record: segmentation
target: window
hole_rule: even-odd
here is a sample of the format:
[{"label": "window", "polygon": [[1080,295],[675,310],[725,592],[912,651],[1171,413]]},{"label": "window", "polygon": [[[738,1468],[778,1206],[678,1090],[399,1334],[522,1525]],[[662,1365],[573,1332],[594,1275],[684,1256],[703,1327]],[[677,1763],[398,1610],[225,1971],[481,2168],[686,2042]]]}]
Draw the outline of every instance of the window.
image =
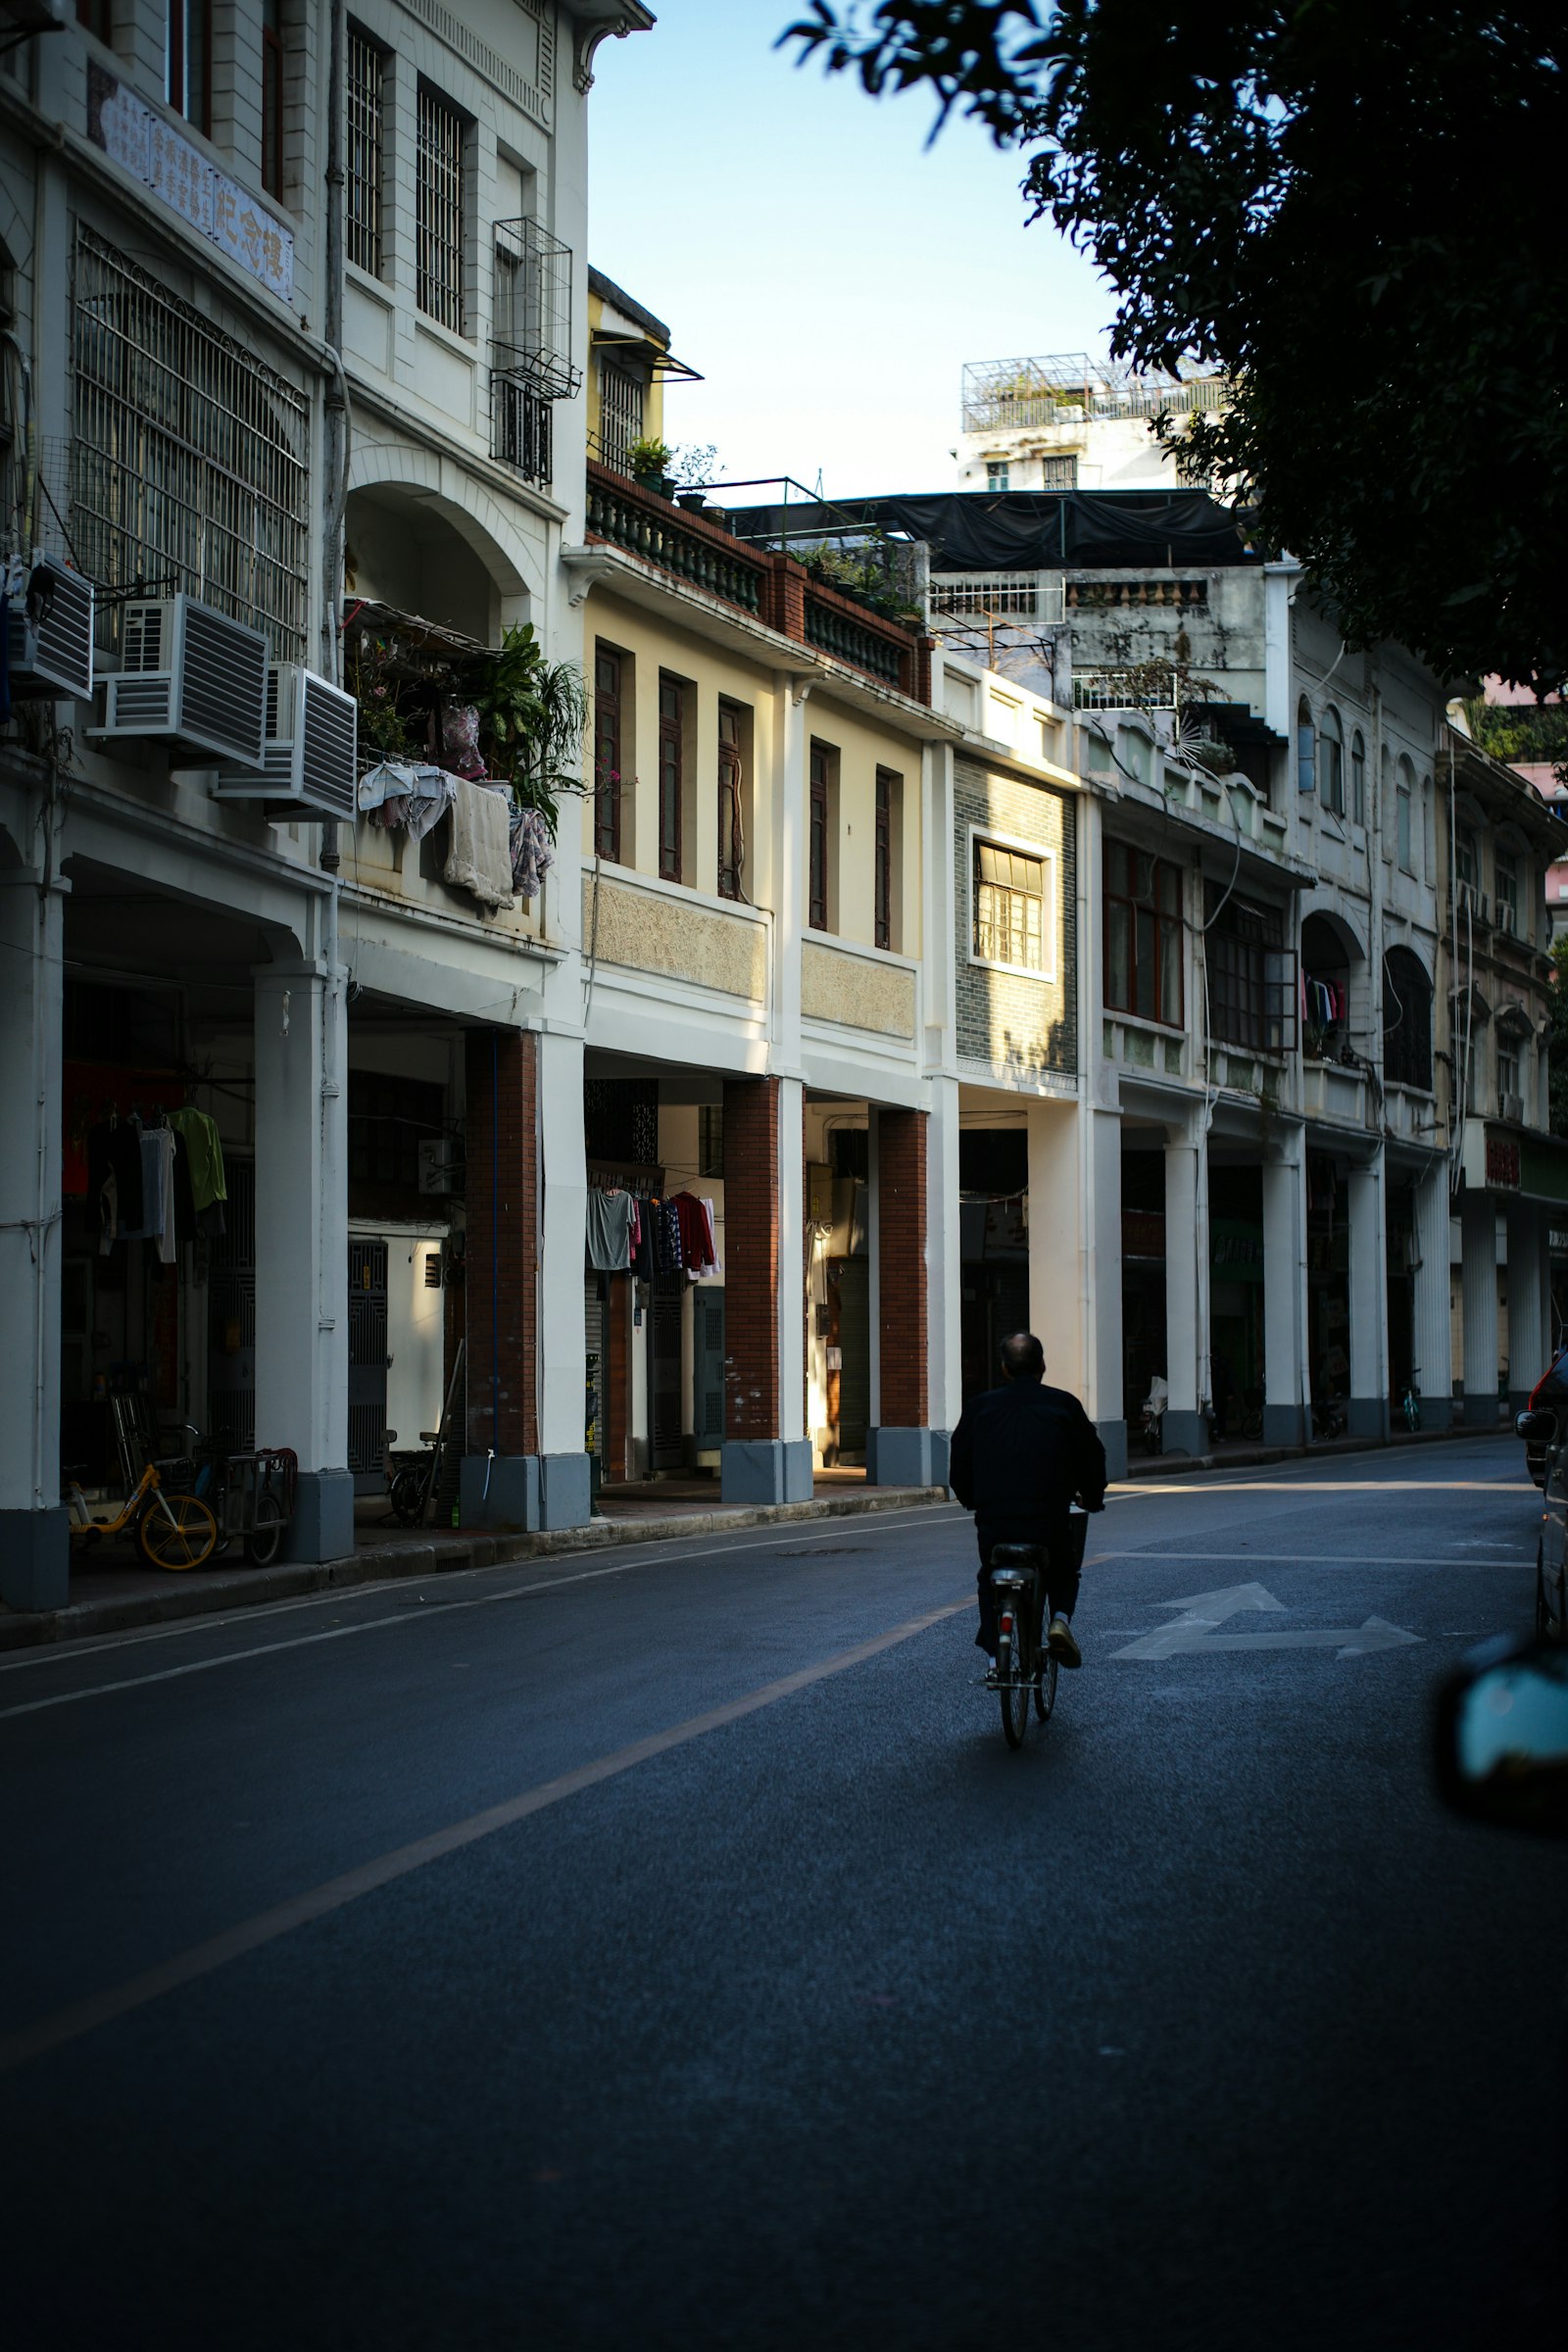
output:
[{"label": "window", "polygon": [[974,956],[979,960],[1043,973],[1048,968],[1046,947],[1045,859],[978,839],[974,843]]},{"label": "window", "polygon": [[166,32],[166,94],[169,104],[201,133],[211,135],[212,0],[167,0]]},{"label": "window", "polygon": [[808,926],[825,932],[829,927],[829,897],[831,847],[830,825],[831,772],[835,756],[828,747],[812,742],[808,751]]},{"label": "window", "polygon": [[1315,737],[1311,710],[1303,698],[1298,705],[1297,727],[1297,781],[1299,794],[1314,793],[1316,788]]},{"label": "window", "polygon": [[1459,827],[1455,836],[1455,870],[1458,883],[1475,891],[1480,888],[1480,866],[1478,846],[1475,834],[1467,828]]},{"label": "window", "polygon": [[1338,711],[1330,706],[1325,711],[1319,739],[1319,760],[1321,797],[1324,808],[1341,818],[1346,814],[1345,772],[1343,731]]},{"label": "window", "polygon": [[1413,874],[1412,812],[1411,777],[1405,764],[1401,762],[1396,789],[1396,858],[1400,870]]},{"label": "window", "polygon": [[1510,935],[1518,935],[1518,869],[1515,861],[1499,853],[1494,859],[1494,921],[1497,929]]},{"label": "window", "polygon": [[447,1132],[444,1090],[439,1084],[351,1070],[348,1079],[347,1145],[349,1177],[357,1183],[392,1186],[407,1192],[416,1192],[419,1178],[418,1148],[421,1141],[442,1138]]},{"label": "window", "polygon": [[683,879],[682,853],[682,804],[684,775],[685,689],[679,681],[662,674],[659,692],[659,871],[662,878],[678,882]]},{"label": "window", "polygon": [[282,32],[282,0],[263,0],[262,23],[262,187],[280,201],[283,193],[283,131],[284,55]]},{"label": "window", "polygon": [[1184,1020],[1182,881],[1179,867],[1109,839],[1105,845],[1105,1004],[1109,1007],[1179,1027]]},{"label": "window", "polygon": [[1222,901],[1218,888],[1211,886],[1212,908],[1205,940],[1208,977],[1208,1026],[1211,1039],[1260,1052],[1282,1054],[1295,1048],[1298,1007],[1295,954],[1280,947],[1281,922],[1278,913],[1232,899]]},{"label": "window", "polygon": [[876,948],[892,951],[897,945],[897,911],[903,787],[903,778],[895,772],[878,766],[875,776],[873,897],[873,935]]},{"label": "window", "polygon": [[594,845],[596,858],[615,863],[621,862],[622,777],[622,657],[616,650],[596,642],[594,712]]},{"label": "window", "polygon": [[1366,821],[1366,756],[1364,740],[1358,729],[1352,735],[1350,754],[1351,801],[1350,814],[1354,823],[1364,825]]},{"label": "window", "polygon": [[745,838],[742,797],[744,767],[743,753],[743,713],[736,704],[720,701],[718,710],[717,805],[718,834],[717,895],[734,901],[742,899],[745,858]]},{"label": "window", "polygon": [[[306,653],[306,585],[309,568],[309,402],[302,391],[266,368],[250,351],[216,329],[132,262],[77,223],[72,290],[73,443],[68,528],[82,569],[109,589],[157,580],[164,595],[180,588],[265,633],[275,661],[301,661]],[[122,607],[106,599],[109,626]]]},{"label": "window", "polygon": [[1046,489],[1071,489],[1077,486],[1078,458],[1075,454],[1060,456],[1046,456],[1041,459],[1042,487]]},{"label": "window", "polygon": [[493,421],[493,455],[533,483],[548,486],[553,475],[553,415],[550,403],[523,381],[492,371]]},{"label": "window", "polygon": [[619,472],[629,471],[629,454],[633,444],[643,437],[645,385],[642,376],[602,358],[600,362],[600,409],[599,455],[605,465]]},{"label": "window", "polygon": [[1517,1041],[1499,1034],[1496,1043],[1496,1062],[1498,1095],[1497,1117],[1517,1120],[1521,1115],[1520,1064]]},{"label": "window", "polygon": [[987,489],[995,491],[1007,491],[1009,487],[1009,469],[1007,461],[987,461],[986,466]]},{"label": "window", "polygon": [[106,44],[112,40],[112,0],[75,0],[76,22]]},{"label": "window", "polygon": [[382,201],[384,157],[383,126],[385,57],[357,27],[349,26],[347,70],[347,177],[346,231],[347,257],[355,266],[375,276],[381,276],[383,265]]},{"label": "window", "polygon": [[698,1107],[699,1130],[698,1139],[698,1173],[700,1177],[722,1178],[724,1174],[723,1130],[723,1104],[703,1104]]},{"label": "window", "polygon": [[462,116],[441,96],[421,83],[417,107],[416,237],[416,298],[418,309],[456,333],[466,332],[465,285],[466,238],[465,127]]},{"label": "window", "polygon": [[1432,985],[1414,952],[1397,946],[1388,951],[1384,960],[1384,1038],[1386,1082],[1430,1092],[1432,1087]]}]

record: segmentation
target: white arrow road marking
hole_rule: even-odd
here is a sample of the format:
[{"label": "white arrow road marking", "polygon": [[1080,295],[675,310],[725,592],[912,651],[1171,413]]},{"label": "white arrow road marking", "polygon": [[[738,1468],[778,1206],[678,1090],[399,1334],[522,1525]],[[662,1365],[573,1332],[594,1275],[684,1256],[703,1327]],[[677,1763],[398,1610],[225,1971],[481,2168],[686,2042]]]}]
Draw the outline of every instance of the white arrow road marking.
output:
[{"label": "white arrow road marking", "polygon": [[1285,1614],[1285,1605],[1254,1582],[1158,1605],[1185,1612],[1177,1621],[1111,1653],[1117,1658],[1152,1661],[1194,1652],[1329,1648],[1342,1657],[1364,1655],[1376,1650],[1411,1644],[1422,1638],[1371,1616],[1358,1629],[1276,1630],[1227,1634],[1215,1630],[1227,1619],[1248,1610]]}]

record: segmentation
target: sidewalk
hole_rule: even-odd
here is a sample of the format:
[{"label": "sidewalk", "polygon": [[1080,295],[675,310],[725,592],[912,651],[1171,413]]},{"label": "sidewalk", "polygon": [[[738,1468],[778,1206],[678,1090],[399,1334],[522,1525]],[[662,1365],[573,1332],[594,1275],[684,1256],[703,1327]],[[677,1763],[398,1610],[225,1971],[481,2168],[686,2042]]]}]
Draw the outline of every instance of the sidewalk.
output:
[{"label": "sidewalk", "polygon": [[719,1503],[714,1481],[673,1481],[623,1492],[607,1490],[600,1506],[603,1514],[584,1527],[530,1534],[489,1534],[401,1527],[378,1496],[362,1502],[354,1555],[326,1562],[255,1568],[246,1565],[237,1545],[219,1566],[176,1575],[152,1569],[129,1547],[73,1571],[71,1603],[56,1612],[15,1612],[0,1606],[0,1653],[287,1599],[328,1590],[418,1577],[624,1544],[690,1540],[765,1525],[894,1511],[948,1500],[944,1488],[866,1489],[860,1472],[828,1473],[815,1479],[813,1500],[792,1504],[748,1506]]},{"label": "sidewalk", "polygon": [[1455,1426],[1446,1430],[1396,1431],[1386,1440],[1347,1437],[1295,1446],[1267,1446],[1250,1441],[1227,1441],[1215,1446],[1210,1451],[1196,1455],[1174,1452],[1152,1457],[1130,1452],[1127,1480],[1132,1481],[1176,1476],[1197,1471],[1224,1470],[1422,1446],[1463,1440],[1513,1436],[1511,1421],[1498,1420],[1495,1426]]}]

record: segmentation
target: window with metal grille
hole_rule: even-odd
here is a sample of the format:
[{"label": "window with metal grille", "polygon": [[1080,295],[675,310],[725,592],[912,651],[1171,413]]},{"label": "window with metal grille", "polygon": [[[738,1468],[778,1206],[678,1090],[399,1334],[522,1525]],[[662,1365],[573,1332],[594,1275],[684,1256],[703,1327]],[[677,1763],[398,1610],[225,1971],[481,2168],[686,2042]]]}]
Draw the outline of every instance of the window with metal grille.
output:
[{"label": "window with metal grille", "polygon": [[745,855],[745,843],[742,805],[742,713],[738,705],[720,701],[718,708],[717,805],[718,830],[717,895],[733,900],[741,899]]},{"label": "window with metal grille", "polygon": [[1105,1006],[1177,1027],[1184,1021],[1182,881],[1180,869],[1123,843],[1107,840],[1105,847],[1104,913],[1105,919],[1104,991]]},{"label": "window with metal grille", "polygon": [[808,757],[808,926],[825,932],[829,928],[830,805],[830,779],[834,754],[826,747],[812,742]]},{"label": "window with metal grille", "polygon": [[1353,823],[1364,824],[1366,820],[1366,756],[1364,740],[1359,730],[1352,734],[1350,757],[1351,788],[1351,812]]},{"label": "window with metal grille", "polygon": [[973,954],[977,959],[1042,973],[1046,967],[1046,940],[1045,860],[977,839],[974,846]]},{"label": "window with metal grille", "polygon": [[1384,1072],[1387,1082],[1426,1091],[1432,1089],[1432,985],[1414,952],[1398,946],[1390,950],[1384,957]]},{"label": "window with metal grille", "polygon": [[553,470],[553,424],[551,405],[527,384],[507,375],[495,375],[492,379],[493,411],[493,455],[534,484],[549,485]]},{"label": "window with metal grille", "polygon": [[1009,486],[1009,468],[1006,461],[987,461],[986,466],[987,489],[995,491],[1006,491]]},{"label": "window with metal grille", "polygon": [[1514,860],[1498,853],[1494,860],[1494,912],[1496,929],[1515,936],[1518,930],[1518,867]]},{"label": "window with metal grille", "polygon": [[351,1180],[417,1191],[419,1170],[419,1142],[445,1135],[445,1092],[439,1084],[350,1070],[348,1085],[348,1171]]},{"label": "window with metal grille", "polygon": [[166,0],[166,96],[170,105],[203,134],[210,135],[212,126],[212,0]]},{"label": "window with metal grille", "polygon": [[438,93],[421,83],[417,103],[416,287],[417,308],[456,333],[466,332],[465,286],[466,237],[465,165],[465,122],[461,115]]},{"label": "window with metal grille", "polygon": [[678,680],[661,675],[659,697],[659,871],[662,878],[679,882],[682,878],[682,806],[684,771],[684,738],[685,689]]},{"label": "window with metal grille", "polygon": [[890,950],[894,947],[894,838],[898,800],[902,792],[902,779],[891,770],[879,767],[876,771],[874,788],[873,906],[874,943],[879,949]]},{"label": "window with metal grille", "polygon": [[383,265],[382,192],[384,181],[384,121],[385,54],[364,32],[351,24],[348,35],[347,66],[347,163],[346,239],[348,260],[371,275],[381,276]]},{"label": "window with metal grille", "polygon": [[1208,1033],[1215,1040],[1276,1054],[1291,1051],[1296,1044],[1298,1013],[1296,954],[1280,947],[1280,918],[1276,912],[1222,898],[1221,891],[1210,885],[1210,919],[1205,938],[1208,989]]},{"label": "window with metal grille", "polygon": [[622,766],[622,654],[599,642],[595,654],[594,745],[595,779],[595,853],[598,858],[616,863],[621,862]]},{"label": "window with metal grille", "polygon": [[699,1105],[698,1175],[709,1178],[722,1178],[724,1173],[723,1107],[720,1103]]},{"label": "window with metal grille", "polygon": [[263,0],[261,42],[262,46],[262,183],[267,192],[281,200],[283,192],[283,108],[284,55],[281,0]]},{"label": "window with metal grille", "polygon": [[600,360],[600,406],[599,456],[607,466],[621,472],[629,471],[629,454],[633,444],[643,438],[645,383],[640,376],[604,359]]},{"label": "window with metal grille", "polygon": [[493,224],[495,264],[492,356],[493,372],[514,377],[548,400],[570,398],[578,390],[582,374],[573,363],[571,347],[571,250],[529,216]]},{"label": "window with metal grille", "polygon": [[1042,486],[1047,489],[1069,489],[1077,487],[1078,473],[1078,459],[1076,455],[1047,456],[1042,458]]},{"label": "window with metal grille", "polygon": [[306,397],[80,223],[74,250],[70,536],[82,569],[108,589],[140,587],[149,597],[184,590],[267,634],[275,660],[302,660],[306,651],[306,588],[309,566],[309,404]]}]

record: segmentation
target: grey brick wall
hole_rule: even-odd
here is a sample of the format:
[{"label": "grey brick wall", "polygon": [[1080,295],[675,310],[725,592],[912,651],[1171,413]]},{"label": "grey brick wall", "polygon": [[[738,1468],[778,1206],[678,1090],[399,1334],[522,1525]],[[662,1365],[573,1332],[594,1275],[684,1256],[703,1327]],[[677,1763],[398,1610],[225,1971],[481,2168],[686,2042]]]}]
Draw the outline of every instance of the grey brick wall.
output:
[{"label": "grey brick wall", "polygon": [[[955,872],[956,924],[956,1041],[959,1057],[1003,1067],[1022,1082],[1046,1073],[1074,1074],[1077,1070],[1076,811],[1071,795],[992,772],[961,757],[955,765]],[[1045,982],[969,961],[974,937],[970,826],[1054,852],[1056,952],[1054,977]]]}]

